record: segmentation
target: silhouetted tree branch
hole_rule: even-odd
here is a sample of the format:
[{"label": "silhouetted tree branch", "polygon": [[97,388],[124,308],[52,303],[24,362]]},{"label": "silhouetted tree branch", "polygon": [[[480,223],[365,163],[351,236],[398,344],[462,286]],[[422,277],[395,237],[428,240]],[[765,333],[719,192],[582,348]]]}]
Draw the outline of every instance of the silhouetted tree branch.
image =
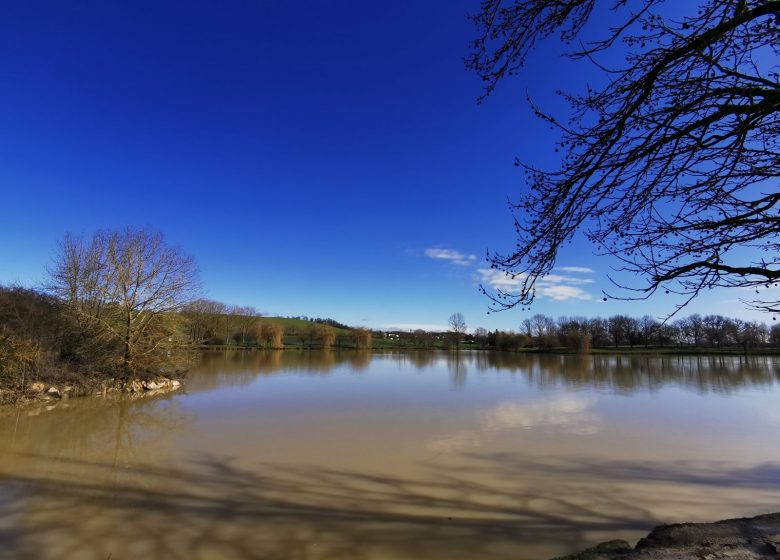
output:
[{"label": "silhouetted tree branch", "polygon": [[[514,252],[488,254],[492,266],[521,282],[519,288],[488,293],[496,310],[532,303],[537,280],[552,271],[560,246],[582,230],[599,254],[618,257],[621,270],[643,278],[642,285],[618,286],[630,290],[629,298],[644,298],[661,289],[684,295],[684,305],[703,290],[715,287],[749,288],[760,292],[780,281],[780,195],[777,184],[780,161],[778,154],[780,96],[778,56],[780,52],[780,0],[710,0],[679,20],[664,14],[664,0],[616,0],[611,7],[624,23],[607,31],[604,38],[568,53],[573,59],[586,58],[597,64],[596,56],[622,42],[627,53],[622,69],[600,68],[608,78],[606,86],[577,95],[561,93],[572,109],[569,119],[560,119],[532,104],[534,112],[562,134],[557,148],[566,153],[558,169],[548,171],[518,160],[530,189],[511,205],[518,239]],[[505,76],[518,72],[536,43],[557,33],[567,44],[576,38],[597,5],[596,0],[484,0],[480,12],[472,17],[479,31],[466,65],[485,81],[485,98]],[[746,304],[767,312],[780,312],[780,303],[758,296]]]}]

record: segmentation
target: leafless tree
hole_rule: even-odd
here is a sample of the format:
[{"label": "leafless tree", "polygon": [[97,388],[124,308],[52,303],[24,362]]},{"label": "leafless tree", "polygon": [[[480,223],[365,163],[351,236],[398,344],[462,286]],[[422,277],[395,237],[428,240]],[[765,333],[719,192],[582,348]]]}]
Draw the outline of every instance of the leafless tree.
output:
[{"label": "leafless tree", "polygon": [[227,306],[220,302],[201,298],[193,301],[185,305],[182,310],[182,314],[186,319],[189,335],[192,342],[196,344],[202,344],[216,335],[221,329],[220,323],[222,315],[226,313]]},{"label": "leafless tree", "polygon": [[458,312],[451,315],[448,320],[448,325],[453,336],[456,345],[456,349],[459,349],[460,344],[463,337],[467,330],[467,326],[464,317],[461,313]]},{"label": "leafless tree", "polygon": [[241,306],[233,309],[236,327],[242,344],[246,343],[247,334],[249,334],[257,323],[259,312],[252,306]]},{"label": "leafless tree", "polygon": [[772,345],[780,345],[780,324],[776,324],[771,327],[769,334],[769,340]]},{"label": "leafless tree", "polygon": [[555,330],[555,323],[554,319],[543,314],[535,314],[530,320],[533,336],[539,339],[547,335],[553,334]]},{"label": "leafless tree", "polygon": [[316,324],[313,329],[315,338],[319,340],[323,348],[331,348],[334,343],[336,339],[336,334],[333,328],[327,325],[323,324]]},{"label": "leafless tree", "polygon": [[482,327],[478,327],[473,331],[474,338],[479,345],[480,348],[484,348],[486,344],[489,333],[486,329]]},{"label": "leafless tree", "polygon": [[193,299],[199,289],[198,270],[192,258],[182,253],[179,249],[166,244],[161,233],[145,229],[128,229],[121,231],[103,231],[95,233],[90,239],[66,235],[49,270],[51,292],[63,302],[71,315],[106,347],[116,346],[121,350],[117,357],[118,365],[126,372],[148,369],[178,341],[178,332],[175,324],[180,310]]},{"label": "leafless tree", "polygon": [[372,334],[370,330],[363,328],[358,328],[353,330],[353,336],[355,343],[355,347],[359,349],[370,349],[372,346]]},{"label": "leafless tree", "polygon": [[261,320],[255,326],[255,335],[259,343],[265,348],[279,349],[283,348],[283,343],[284,329],[282,325]]},{"label": "leafless tree", "polygon": [[529,318],[525,318],[522,322],[521,327],[522,332],[529,338],[533,338],[533,323]]},{"label": "leafless tree", "polygon": [[413,339],[416,346],[422,348],[429,348],[433,343],[433,335],[429,332],[422,329],[415,329],[412,334],[413,334]]},{"label": "leafless tree", "polygon": [[225,346],[230,346],[235,342],[234,337],[238,332],[240,321],[241,307],[236,305],[226,305],[223,313],[220,317],[220,321],[222,336]]},{"label": "leafless tree", "polygon": [[[780,193],[778,189],[780,126],[780,89],[778,85],[778,55],[780,51],[780,0],[701,0],[680,17],[677,3],[660,0],[617,0],[608,4],[620,21],[595,42],[583,44],[569,52],[571,59],[591,61],[605,76],[604,86],[588,86],[579,94],[561,93],[572,109],[568,118],[548,114],[531,102],[534,112],[562,135],[557,148],[566,153],[558,169],[545,170],[528,162],[515,162],[524,169],[529,191],[511,206],[518,238],[515,251],[488,255],[493,267],[520,281],[517,291],[486,292],[496,310],[532,303],[538,279],[552,271],[560,246],[582,230],[599,253],[618,257],[621,270],[641,277],[641,284],[626,286],[615,280],[622,298],[645,298],[660,290],[682,295],[675,312],[703,290],[715,287],[749,288],[759,293],[780,281]],[[479,31],[466,65],[484,79],[486,97],[502,78],[520,71],[529,53],[539,41],[557,35],[570,45],[603,2],[595,0],[483,0],[480,12],[471,17]],[[744,303],[767,312],[780,311],[777,297],[756,295]],[[598,59],[613,57],[620,48],[625,49],[625,64],[608,68]]]}]

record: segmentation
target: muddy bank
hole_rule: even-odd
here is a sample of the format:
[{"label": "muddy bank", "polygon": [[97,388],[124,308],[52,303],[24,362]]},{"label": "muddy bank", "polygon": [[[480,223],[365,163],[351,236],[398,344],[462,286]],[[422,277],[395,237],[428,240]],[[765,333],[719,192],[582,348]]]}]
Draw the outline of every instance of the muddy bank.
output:
[{"label": "muddy bank", "polygon": [[580,553],[558,558],[553,560],[715,560],[719,559],[740,560],[751,560],[776,559],[780,558],[780,513],[773,513],[750,518],[731,519],[712,523],[696,524],[690,523],[659,526],[633,548],[627,542],[618,540],[606,542]]}]

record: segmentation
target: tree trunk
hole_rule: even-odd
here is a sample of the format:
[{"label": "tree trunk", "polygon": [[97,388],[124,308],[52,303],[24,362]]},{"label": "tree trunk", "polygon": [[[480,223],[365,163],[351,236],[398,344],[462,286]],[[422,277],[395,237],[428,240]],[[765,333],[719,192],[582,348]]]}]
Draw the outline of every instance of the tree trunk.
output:
[{"label": "tree trunk", "polygon": [[124,344],[124,349],[123,366],[125,371],[128,372],[131,359],[131,312],[128,312],[126,319],[126,328]]}]

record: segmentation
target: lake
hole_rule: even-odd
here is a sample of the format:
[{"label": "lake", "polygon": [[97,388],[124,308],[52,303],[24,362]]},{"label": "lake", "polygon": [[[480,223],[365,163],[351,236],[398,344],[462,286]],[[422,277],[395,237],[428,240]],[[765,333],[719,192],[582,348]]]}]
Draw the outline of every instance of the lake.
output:
[{"label": "lake", "polygon": [[659,523],[712,520],[780,511],[780,362],[779,358],[513,355],[499,353],[286,351],[208,353],[188,376],[184,390],[161,396],[69,399],[31,408],[0,410],[0,558],[113,559],[134,558],[229,559],[546,559],[617,537],[635,541]]}]

